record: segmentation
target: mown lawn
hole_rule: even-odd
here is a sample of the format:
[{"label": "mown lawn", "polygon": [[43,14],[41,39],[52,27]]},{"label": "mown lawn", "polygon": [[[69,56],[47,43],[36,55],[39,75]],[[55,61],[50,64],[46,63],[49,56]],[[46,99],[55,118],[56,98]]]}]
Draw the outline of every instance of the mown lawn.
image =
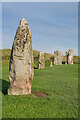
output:
[{"label": "mown lawn", "polygon": [[[23,95],[17,96],[9,96],[6,94],[8,87],[9,81],[8,76],[9,72],[8,65],[9,64],[8,60],[4,60],[3,62],[2,71],[2,81],[3,85],[2,90],[2,114],[3,118],[77,118],[78,116],[78,66],[77,64],[71,65],[64,65],[58,66],[56,65],[52,67],[47,66],[44,70],[40,70],[36,69],[34,71],[34,78],[32,86],[32,91],[40,91],[48,94],[48,96],[44,98],[40,97],[39,98],[34,96],[35,95],[25,96],[21,96]],[[37,68],[37,65],[35,65],[35,68]]]}]

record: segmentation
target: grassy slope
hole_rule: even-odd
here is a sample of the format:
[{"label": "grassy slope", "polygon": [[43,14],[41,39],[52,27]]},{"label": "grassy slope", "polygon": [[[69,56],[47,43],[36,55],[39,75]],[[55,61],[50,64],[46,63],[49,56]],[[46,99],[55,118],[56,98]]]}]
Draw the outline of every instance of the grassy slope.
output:
[{"label": "grassy slope", "polygon": [[[32,95],[31,96],[33,97],[16,96],[12,96],[4,95],[3,93],[3,109],[2,110],[3,114],[3,118],[63,118],[73,118],[77,117],[78,111],[77,112],[78,106],[78,100],[77,102],[78,96],[78,65],[77,64],[73,65],[65,65],[59,66],[47,67],[43,70],[34,69],[34,78],[32,87],[32,91],[42,91],[49,94],[49,96],[45,98],[37,98]],[[9,83],[8,76],[8,61],[3,60],[3,78],[2,76],[3,82],[3,92],[4,94],[5,93],[8,87],[8,81]],[[36,68],[36,65],[35,66]]]}]

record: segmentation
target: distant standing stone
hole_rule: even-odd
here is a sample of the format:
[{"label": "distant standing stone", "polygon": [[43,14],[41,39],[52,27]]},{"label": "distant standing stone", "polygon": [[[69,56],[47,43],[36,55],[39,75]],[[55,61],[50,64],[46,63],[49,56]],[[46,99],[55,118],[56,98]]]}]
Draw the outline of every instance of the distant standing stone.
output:
[{"label": "distant standing stone", "polygon": [[50,61],[50,67],[54,66],[52,65],[52,61]]},{"label": "distant standing stone", "polygon": [[45,67],[45,61],[44,52],[40,52],[39,59],[38,69],[44,69]]},{"label": "distant standing stone", "polygon": [[62,65],[62,62],[63,56],[61,51],[55,51],[54,54],[54,64],[57,65]]},{"label": "distant standing stone", "polygon": [[71,49],[67,51],[66,52],[66,64],[73,64],[73,50]]},{"label": "distant standing stone", "polygon": [[33,71],[33,56],[32,45],[32,41],[31,32],[28,26],[28,24],[26,20],[26,19],[23,18],[20,22],[20,23],[15,36],[12,48],[10,60],[9,71],[9,84],[8,95],[18,95],[31,94],[31,89],[33,77],[34,72]]}]

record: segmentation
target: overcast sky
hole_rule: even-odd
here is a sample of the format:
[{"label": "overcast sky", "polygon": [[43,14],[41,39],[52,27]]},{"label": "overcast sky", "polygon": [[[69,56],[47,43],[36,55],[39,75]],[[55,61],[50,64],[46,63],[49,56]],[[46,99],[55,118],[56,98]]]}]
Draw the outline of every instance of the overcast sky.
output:
[{"label": "overcast sky", "polygon": [[27,20],[30,30],[31,28],[32,36],[33,48],[34,50],[38,50],[46,52],[51,53],[53,54],[55,50],[59,50],[63,52],[64,56],[67,49],[72,49],[74,50],[74,54],[77,55],[78,51],[78,3],[76,2],[72,3],[74,2],[69,3],[67,2],[59,2],[45,3],[47,2],[41,3],[30,3],[26,2],[20,3],[21,2],[8,3],[8,2],[2,4],[2,17],[3,25],[2,23],[3,33],[3,48],[11,48],[13,43],[14,37],[16,33],[17,28],[21,19],[24,18]]}]

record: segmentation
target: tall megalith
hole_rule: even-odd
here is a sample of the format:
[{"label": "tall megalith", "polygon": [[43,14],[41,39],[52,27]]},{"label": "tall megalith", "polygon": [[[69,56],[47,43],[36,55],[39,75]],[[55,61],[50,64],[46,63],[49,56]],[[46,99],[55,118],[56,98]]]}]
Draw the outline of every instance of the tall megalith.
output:
[{"label": "tall megalith", "polygon": [[20,23],[17,30],[14,40],[11,53],[9,68],[9,84],[8,95],[18,95],[31,94],[31,89],[33,77],[34,72],[33,69],[33,57],[32,42],[31,32],[30,30],[27,22],[26,19],[23,18],[20,22]]},{"label": "tall megalith", "polygon": [[54,54],[54,64],[58,65],[62,65],[62,62],[63,56],[61,51],[55,51]]},{"label": "tall megalith", "polygon": [[53,65],[51,60],[50,63],[50,67],[54,66]]},{"label": "tall megalith", "polygon": [[39,58],[38,69],[44,69],[45,67],[45,61],[44,52],[40,52]]},{"label": "tall megalith", "polygon": [[67,51],[66,52],[66,64],[73,64],[73,50],[71,49]]}]

